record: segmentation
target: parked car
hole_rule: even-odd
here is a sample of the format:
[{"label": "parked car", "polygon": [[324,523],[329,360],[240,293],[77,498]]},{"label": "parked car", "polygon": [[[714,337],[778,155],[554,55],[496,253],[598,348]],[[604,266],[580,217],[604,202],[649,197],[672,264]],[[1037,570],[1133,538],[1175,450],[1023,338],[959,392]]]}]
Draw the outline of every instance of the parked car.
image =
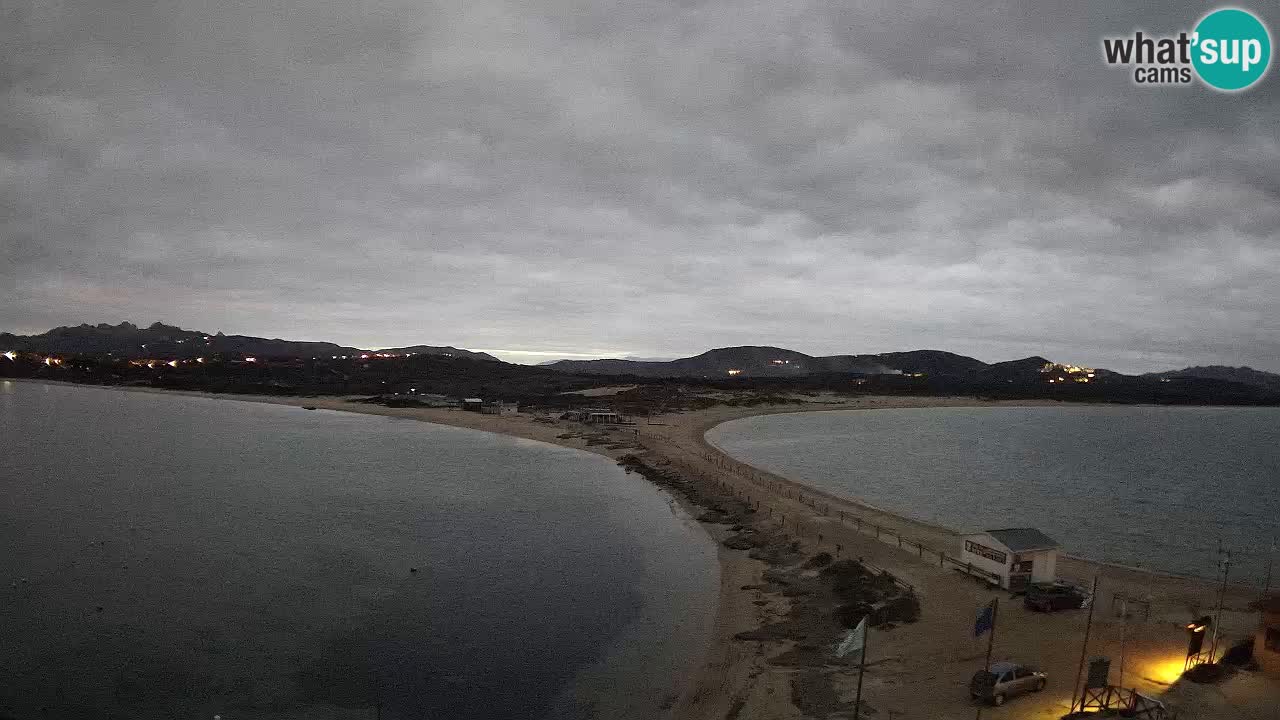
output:
[{"label": "parked car", "polygon": [[1024,597],[1024,604],[1027,609],[1050,612],[1067,609],[1077,609],[1086,607],[1089,600],[1089,595],[1084,589],[1070,583],[1058,582],[1051,583],[1034,583],[1029,586]]},{"label": "parked car", "polygon": [[973,699],[999,706],[1004,704],[1007,699],[1023,694],[1042,691],[1047,683],[1047,675],[1028,666],[1010,662],[998,662],[991,665],[989,670],[975,673],[970,684],[970,694]]}]

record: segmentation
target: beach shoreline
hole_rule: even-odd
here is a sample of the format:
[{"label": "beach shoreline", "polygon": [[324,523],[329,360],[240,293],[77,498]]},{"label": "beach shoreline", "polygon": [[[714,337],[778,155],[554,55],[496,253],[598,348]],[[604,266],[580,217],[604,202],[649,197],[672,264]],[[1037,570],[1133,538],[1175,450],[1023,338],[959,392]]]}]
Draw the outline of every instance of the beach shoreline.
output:
[{"label": "beach shoreline", "polygon": [[[705,437],[708,431],[724,422],[752,416],[799,412],[901,408],[1062,406],[1056,401],[990,401],[961,397],[821,397],[798,404],[745,407],[719,407],[653,417],[649,423],[613,428],[608,442],[594,442],[589,434],[597,429],[563,421],[538,422],[530,415],[503,416],[485,415],[448,408],[394,408],[337,397],[283,397],[235,395],[129,387],[114,389],[314,408],[403,418],[509,435],[591,452],[616,460],[633,452],[707,486],[722,488],[781,519],[781,530],[801,543],[807,553],[823,550],[855,554],[911,581],[929,602],[942,603],[936,614],[950,613],[957,602],[966,614],[969,597],[955,599],[940,596],[953,593],[954,578],[944,576],[902,549],[904,538],[918,546],[921,559],[928,548],[957,547],[959,535],[954,530],[874,508],[753,467],[728,455]],[[770,648],[764,643],[744,643],[736,635],[759,627],[770,619],[755,595],[743,589],[758,581],[766,565],[720,543],[727,533],[720,526],[702,525],[718,546],[721,581],[712,634],[699,654],[690,652],[689,675],[674,679],[678,696],[669,715],[676,720],[696,720],[798,717],[787,678],[767,665]],[[1124,593],[1159,595],[1163,605],[1196,607],[1214,590],[1206,580],[1109,565],[1064,555],[1059,562],[1065,576],[1105,575],[1112,599]],[[933,663],[955,663],[968,659],[964,647],[946,649]],[[900,683],[897,678],[883,686],[868,689],[877,702],[892,703],[891,688]],[[924,663],[901,670],[902,680],[937,671]],[[901,647],[890,646],[880,651],[923,652],[910,637],[900,637]],[[1228,599],[1238,611],[1246,598],[1245,589],[1234,588]],[[700,508],[673,492],[686,511],[695,516]],[[875,539],[863,533],[864,521],[877,527]],[[625,441],[642,449],[609,448]],[[856,529],[847,522],[854,512],[860,519]],[[932,717],[951,717],[939,708]],[[1153,687],[1168,684],[1151,677]],[[897,537],[898,547],[883,538]],[[968,595],[984,596],[978,589]]]}]

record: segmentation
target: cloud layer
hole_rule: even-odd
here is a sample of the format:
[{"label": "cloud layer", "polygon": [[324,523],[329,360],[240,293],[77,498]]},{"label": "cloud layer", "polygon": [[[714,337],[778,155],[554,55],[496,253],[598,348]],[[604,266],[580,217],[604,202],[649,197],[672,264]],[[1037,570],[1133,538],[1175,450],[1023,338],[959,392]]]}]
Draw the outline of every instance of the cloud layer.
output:
[{"label": "cloud layer", "polygon": [[1143,89],[1100,60],[1099,38],[1135,29],[1170,33],[1193,26],[1202,6],[1032,3],[774,2],[285,2],[281,0],[19,2],[5,8],[0,42],[0,329],[30,332],[65,323],[163,320],[192,327],[373,346],[431,342],[494,350],[674,356],[730,344],[778,344],[817,354],[940,347],[994,361],[1034,353],[1128,370],[1222,362],[1280,371],[1280,140],[1275,72],[1250,92],[1227,96],[1199,87]]}]

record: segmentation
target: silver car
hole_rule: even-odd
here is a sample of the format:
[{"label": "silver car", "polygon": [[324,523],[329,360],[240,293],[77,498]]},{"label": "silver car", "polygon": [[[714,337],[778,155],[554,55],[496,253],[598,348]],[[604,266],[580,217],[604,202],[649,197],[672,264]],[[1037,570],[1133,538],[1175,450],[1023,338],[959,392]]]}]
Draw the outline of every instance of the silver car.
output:
[{"label": "silver car", "polygon": [[989,671],[977,671],[970,682],[970,694],[973,699],[990,703],[997,706],[1002,705],[1007,699],[1027,693],[1042,691],[1047,683],[1047,675],[1028,666],[1010,662],[998,662],[991,665]]}]

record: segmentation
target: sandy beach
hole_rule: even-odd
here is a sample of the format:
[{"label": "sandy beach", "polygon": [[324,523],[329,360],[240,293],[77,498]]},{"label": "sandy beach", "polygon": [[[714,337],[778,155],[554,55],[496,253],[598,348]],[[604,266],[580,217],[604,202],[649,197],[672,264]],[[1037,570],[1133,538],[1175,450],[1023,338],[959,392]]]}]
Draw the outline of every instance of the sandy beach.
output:
[{"label": "sandy beach", "polygon": [[[754,511],[752,524],[800,542],[803,552],[859,559],[909,584],[920,599],[921,618],[916,622],[871,632],[863,691],[863,712],[880,718],[969,718],[976,712],[965,692],[969,676],[981,666],[986,640],[974,641],[970,631],[975,610],[998,597],[1002,602],[996,656],[1038,665],[1052,678],[1046,691],[982,713],[989,718],[1059,718],[1069,710],[1086,615],[1083,611],[1042,615],[1025,610],[1019,602],[943,565],[939,554],[957,555],[960,541],[952,530],[888,513],[796,483],[729,458],[706,441],[705,432],[723,422],[752,415],[822,410],[1048,404],[1031,402],[995,403],[960,397],[808,397],[800,404],[712,409],[666,415],[608,431],[538,415],[486,415],[447,408],[392,408],[333,397],[309,398],[188,394],[406,418],[527,438],[618,458],[631,454],[712,491],[726,493]],[[714,630],[695,672],[681,679],[671,716],[679,720],[725,720],[756,718],[848,717],[847,701],[853,694],[857,670],[848,664],[820,661],[803,668],[777,661],[781,654],[827,642],[829,638],[752,641],[737,636],[783,618],[800,599],[760,585],[767,564],[721,545],[720,599]],[[1181,710],[1179,718],[1211,718],[1230,706],[1233,718],[1273,718],[1280,685],[1261,679],[1217,688],[1211,696],[1178,680],[1186,638],[1183,624],[1212,606],[1217,589],[1208,581],[1098,564],[1069,556],[1059,561],[1059,576],[1087,583],[1099,578],[1092,638],[1086,654],[1119,658],[1121,632],[1125,637],[1125,686],[1164,699]],[[1257,616],[1248,609],[1257,591],[1233,586],[1228,593],[1222,631],[1225,645],[1251,636]],[[809,691],[800,676],[819,678],[841,700],[820,713],[796,695]],[[1141,599],[1122,621],[1115,598],[1118,594]],[[717,541],[730,534],[722,525],[703,525]]]}]

